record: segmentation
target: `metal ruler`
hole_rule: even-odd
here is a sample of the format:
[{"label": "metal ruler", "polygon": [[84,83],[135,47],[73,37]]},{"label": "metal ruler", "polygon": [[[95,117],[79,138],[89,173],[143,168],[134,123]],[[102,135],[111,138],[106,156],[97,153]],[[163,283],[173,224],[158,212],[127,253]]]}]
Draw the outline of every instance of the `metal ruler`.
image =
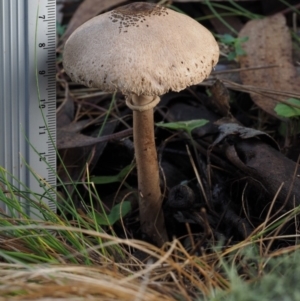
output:
[{"label": "metal ruler", "polygon": [[[35,202],[40,202],[46,205],[52,210],[56,210],[55,200],[56,172],[56,152],[55,148],[56,128],[56,83],[55,79],[56,71],[56,0],[0,0],[0,167],[2,171],[0,179],[3,183],[3,173],[16,191],[27,192]],[[24,199],[19,198],[27,214],[34,218],[41,217],[38,210],[33,210]],[[4,203],[0,203],[0,208],[9,214],[9,209]]]}]

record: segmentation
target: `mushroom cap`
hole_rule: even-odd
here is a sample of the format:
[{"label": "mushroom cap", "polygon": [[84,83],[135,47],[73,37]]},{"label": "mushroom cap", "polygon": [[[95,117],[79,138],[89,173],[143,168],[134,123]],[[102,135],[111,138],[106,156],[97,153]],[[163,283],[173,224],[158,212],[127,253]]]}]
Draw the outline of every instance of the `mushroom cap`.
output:
[{"label": "mushroom cap", "polygon": [[219,53],[219,47],[212,34],[204,27],[196,21],[188,16],[155,4],[136,2],[131,4],[120,7],[91,19],[75,30],[66,42],[64,49],[63,62],[65,70],[72,80],[90,87],[96,87],[108,92],[119,91],[126,95],[134,93],[138,95],[162,95],[170,90],[177,91],[184,89],[188,86],[202,82],[209,74],[218,61]]}]

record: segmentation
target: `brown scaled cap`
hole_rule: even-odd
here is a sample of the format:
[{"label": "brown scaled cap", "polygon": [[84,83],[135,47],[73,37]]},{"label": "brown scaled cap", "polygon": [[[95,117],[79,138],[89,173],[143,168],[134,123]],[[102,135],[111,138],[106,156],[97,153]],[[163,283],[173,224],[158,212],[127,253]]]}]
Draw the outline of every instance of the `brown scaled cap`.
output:
[{"label": "brown scaled cap", "polygon": [[105,91],[113,92],[118,90],[127,95],[133,93],[140,95],[162,95],[170,90],[179,91],[189,86],[203,81],[209,74],[218,61],[219,53],[219,47],[213,36],[207,29],[191,18],[185,15],[155,4],[136,2],[116,9],[93,18],[81,26],[70,36],[65,45],[64,52],[64,68],[73,81],[92,87],[97,87]]}]

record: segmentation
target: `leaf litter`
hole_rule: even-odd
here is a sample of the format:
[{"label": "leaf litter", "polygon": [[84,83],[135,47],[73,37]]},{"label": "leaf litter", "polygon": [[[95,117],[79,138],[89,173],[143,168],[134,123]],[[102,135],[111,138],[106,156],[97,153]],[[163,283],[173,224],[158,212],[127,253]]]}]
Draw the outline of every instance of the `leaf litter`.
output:
[{"label": "leaf litter", "polygon": [[[264,65],[266,66],[271,65],[275,67],[256,70],[248,70],[240,72],[240,76],[244,85],[251,86],[253,90],[250,94],[256,105],[270,114],[279,119],[279,115],[274,111],[277,104],[288,99],[283,93],[292,91],[300,96],[300,77],[297,73],[297,70],[293,63],[292,52],[292,41],[290,31],[286,24],[286,20],[284,16],[279,14],[259,20],[250,20],[239,33],[239,38],[248,37],[248,40],[241,45],[247,54],[239,58],[241,68],[249,68]],[[260,92],[258,88],[263,88],[272,92]]]}]

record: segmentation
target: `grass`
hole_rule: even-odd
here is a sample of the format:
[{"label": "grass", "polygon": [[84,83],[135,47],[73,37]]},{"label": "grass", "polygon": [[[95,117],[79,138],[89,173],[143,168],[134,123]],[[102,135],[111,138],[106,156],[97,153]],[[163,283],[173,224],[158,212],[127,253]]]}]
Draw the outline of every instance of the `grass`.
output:
[{"label": "grass", "polygon": [[[77,210],[71,202],[63,207],[57,202],[57,207],[65,213],[60,216],[27,197],[30,206],[40,210],[44,217],[44,221],[34,220],[25,213],[19,201],[20,196],[33,195],[32,191],[18,191],[2,178],[6,173],[2,171],[1,181],[9,188],[0,190],[0,200],[12,209],[11,218],[2,213],[0,217],[0,237],[2,247],[0,251],[1,265],[0,272],[2,276],[0,282],[1,296],[14,300],[44,300],[54,290],[65,300],[76,298],[85,298],[88,293],[92,300],[98,298],[116,298],[120,300],[132,300],[137,297],[141,300],[254,300],[299,300],[300,290],[296,288],[300,277],[300,269],[297,264],[300,256],[298,245],[271,251],[270,245],[277,239],[285,240],[296,236],[276,236],[278,230],[298,215],[297,207],[271,222],[267,222],[257,228],[249,238],[237,244],[225,246],[220,242],[211,242],[207,249],[192,256],[176,238],[163,248],[159,249],[145,242],[118,238],[109,227],[100,225],[94,208],[87,208],[87,214]],[[87,182],[86,185],[95,193],[92,182]],[[139,259],[138,252],[142,252],[144,260]],[[72,220],[67,218],[68,214],[73,216]]]},{"label": "grass", "polygon": [[[7,178],[3,172],[1,178],[3,190],[0,190],[0,201],[4,203],[9,210],[10,216],[2,213],[0,220],[0,229],[1,233],[5,233],[5,244],[3,240],[4,250],[1,251],[1,256],[8,262],[18,263],[22,257],[22,262],[33,263],[37,263],[41,262],[55,264],[66,262],[77,264],[82,263],[90,266],[93,262],[88,254],[90,250],[101,253],[101,256],[108,256],[108,254],[117,254],[122,257],[121,249],[116,246],[104,248],[102,239],[97,235],[93,237],[85,236],[82,231],[75,232],[71,230],[75,229],[79,229],[83,231],[93,231],[96,233],[104,232],[99,223],[99,215],[94,208],[86,207],[86,213],[78,211],[73,202],[61,202],[59,199],[56,203],[60,215],[58,215],[41,203],[33,199],[33,195],[36,199],[42,199],[42,196],[36,195],[28,189],[20,192],[8,182],[2,180]],[[43,216],[44,220],[38,219],[34,219],[31,214],[26,212],[27,206],[31,209],[39,212],[38,217]],[[24,197],[26,201],[27,205],[21,206],[20,197]],[[108,216],[103,211],[101,215],[103,220],[110,220]],[[52,231],[46,230],[47,227],[58,230]],[[18,245],[19,251],[15,250],[16,245]],[[71,219],[66,216],[74,217]]]}]

